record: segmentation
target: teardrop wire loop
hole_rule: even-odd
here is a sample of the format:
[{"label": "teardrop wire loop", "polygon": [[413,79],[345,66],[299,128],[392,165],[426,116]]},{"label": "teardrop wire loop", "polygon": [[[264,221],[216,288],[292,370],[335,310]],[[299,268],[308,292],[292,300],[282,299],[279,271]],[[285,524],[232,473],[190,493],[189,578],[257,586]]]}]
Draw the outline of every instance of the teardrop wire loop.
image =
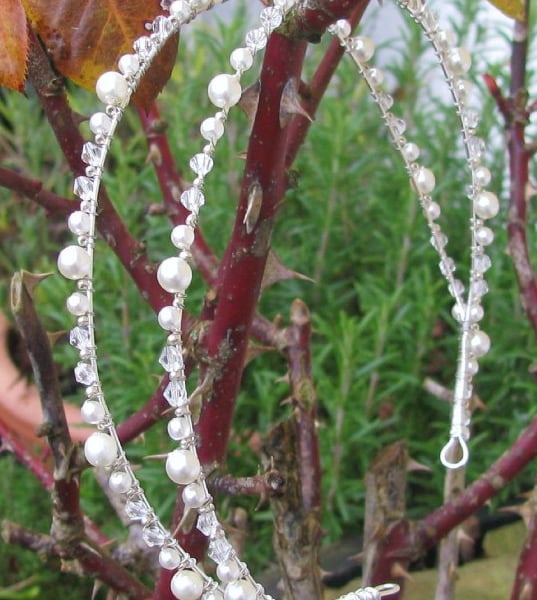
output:
[{"label": "teardrop wire loop", "polygon": [[[454,46],[449,33],[440,28],[436,14],[430,11],[421,0],[402,1],[395,0],[398,6],[409,13],[412,19],[420,26],[431,43],[442,70],[461,123],[461,135],[471,175],[469,197],[472,202],[471,217],[471,238],[470,279],[466,302],[464,298],[464,286],[454,275],[455,263],[445,250],[447,238],[436,221],[440,214],[440,208],[431,198],[435,185],[434,173],[417,163],[419,148],[403,136],[407,124],[390,111],[394,99],[382,89],[382,71],[367,64],[375,50],[372,42],[364,37],[351,37],[350,24],[344,20],[336,22],[330,29],[356,64],[378,107],[396,148],[402,158],[411,183],[417,194],[432,235],[431,242],[440,257],[440,269],[447,281],[449,291],[455,300],[454,315],[459,322],[461,331],[451,421],[450,438],[439,458],[445,467],[453,469],[462,467],[470,457],[467,442],[470,438],[472,379],[478,368],[477,359],[488,351],[490,343],[486,334],[479,329],[478,322],[484,317],[480,299],[488,289],[482,273],[491,265],[484,248],[492,241],[493,234],[483,223],[484,219],[495,217],[498,210],[498,201],[494,194],[483,189],[490,181],[490,172],[480,162],[484,150],[482,140],[475,135],[478,119],[474,111],[466,106],[469,84],[465,77],[471,62],[466,50]],[[448,458],[455,442],[460,446],[462,458],[452,463]]]}]

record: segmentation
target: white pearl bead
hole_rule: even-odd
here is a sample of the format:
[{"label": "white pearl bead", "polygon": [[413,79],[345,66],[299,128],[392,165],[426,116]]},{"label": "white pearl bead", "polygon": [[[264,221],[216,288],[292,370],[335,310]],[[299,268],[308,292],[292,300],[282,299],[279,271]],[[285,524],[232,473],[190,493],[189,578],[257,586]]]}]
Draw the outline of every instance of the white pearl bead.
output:
[{"label": "white pearl bead", "polygon": [[167,331],[178,331],[181,329],[182,309],[172,306],[165,306],[159,311],[158,316],[158,322],[161,328]]},{"label": "white pearl bead", "polygon": [[192,8],[199,12],[203,11],[207,9],[208,9],[211,4],[211,0],[190,0],[190,4]]},{"label": "white pearl bead", "polygon": [[80,316],[84,315],[88,312],[89,308],[89,303],[88,299],[86,295],[79,292],[75,292],[68,297],[66,302],[66,306],[69,313],[76,316]]},{"label": "white pearl bead", "polygon": [[422,166],[421,166],[413,177],[414,182],[418,191],[423,194],[430,194],[434,190],[436,181],[435,182],[435,177],[432,171]]},{"label": "white pearl bead", "polygon": [[255,586],[249,581],[245,579],[241,579],[227,585],[225,589],[224,596],[224,600],[255,600],[257,593]]},{"label": "white pearl bead", "polygon": [[84,445],[84,452],[87,460],[92,466],[101,467],[108,466],[116,459],[118,450],[116,443],[110,435],[102,432],[93,432],[87,439]]},{"label": "white pearl bead", "polygon": [[165,569],[172,570],[178,568],[182,561],[180,554],[175,548],[164,547],[160,550],[158,559],[161,567]]},{"label": "white pearl bead", "polygon": [[184,292],[191,282],[192,278],[192,270],[186,261],[178,257],[170,257],[163,261],[158,268],[157,277],[159,283],[163,289],[171,293]]},{"label": "white pearl bead", "polygon": [[93,400],[87,400],[82,404],[81,411],[81,416],[84,421],[91,424],[96,424],[103,420],[105,413],[104,408],[100,402]]},{"label": "white pearl bead", "polygon": [[420,154],[420,148],[415,143],[411,142],[407,142],[402,149],[402,153],[405,159],[410,162],[414,162],[419,158]]},{"label": "white pearl bead", "polygon": [[491,173],[488,167],[480,166],[476,168],[474,173],[475,177],[475,181],[477,185],[482,186],[486,186],[490,183],[491,179]]},{"label": "white pearl bead", "polygon": [[110,131],[112,125],[112,121],[110,117],[106,114],[102,112],[97,112],[90,117],[89,124],[90,130],[95,134],[107,135]]},{"label": "white pearl bead", "polygon": [[279,8],[284,12],[289,10],[293,5],[295,0],[274,0],[273,4],[274,6],[275,7]]},{"label": "white pearl bead", "polygon": [[241,568],[236,560],[227,560],[217,565],[217,575],[220,580],[224,583],[230,583],[237,580],[241,574]]},{"label": "white pearl bead", "polygon": [[97,81],[96,88],[97,97],[105,104],[109,104],[114,106],[125,107],[128,103],[130,94],[128,84],[125,78],[119,73],[112,70],[101,75]]},{"label": "white pearl bead", "polygon": [[228,74],[219,74],[212,79],[208,87],[208,95],[211,102],[216,106],[220,108],[228,108],[238,103],[242,94],[242,89],[240,83],[236,77]]},{"label": "white pearl bead", "polygon": [[482,226],[477,229],[475,234],[477,242],[482,245],[485,246],[489,245],[493,242],[494,238],[494,233],[490,228]]},{"label": "white pearl bead", "polygon": [[489,336],[484,332],[479,330],[472,334],[470,341],[470,350],[476,357],[480,357],[486,354],[490,349],[491,344]]},{"label": "white pearl bead", "polygon": [[245,71],[251,68],[253,61],[253,54],[249,48],[237,48],[230,54],[230,63],[232,67],[238,71]]},{"label": "white pearl bead", "polygon": [[335,34],[345,38],[349,36],[351,32],[351,26],[348,21],[344,19],[340,19],[333,25],[333,29]]},{"label": "white pearl bead", "polygon": [[202,506],[206,502],[208,498],[205,491],[204,487],[199,483],[195,482],[189,484],[183,489],[182,496],[183,501],[185,506],[193,508],[198,508]]},{"label": "white pearl bead", "polygon": [[180,600],[198,600],[203,592],[203,581],[200,575],[196,572],[189,569],[176,572],[171,581],[171,591],[176,598]]},{"label": "white pearl bead", "polygon": [[89,233],[90,227],[90,218],[88,214],[84,212],[80,211],[75,211],[71,213],[68,219],[68,226],[71,232],[77,235],[84,235]]},{"label": "white pearl bead", "polygon": [[468,51],[464,48],[453,48],[448,52],[447,57],[447,64],[455,74],[459,75],[463,75],[469,71],[471,66],[471,57]]},{"label": "white pearl bead", "polygon": [[167,426],[168,434],[172,440],[179,441],[185,439],[192,435],[193,431],[190,419],[185,416],[171,418]]},{"label": "white pearl bead", "polygon": [[118,493],[125,493],[131,488],[132,484],[132,479],[129,473],[122,471],[115,471],[110,475],[109,482],[109,487],[113,492]]},{"label": "white pearl bead", "polygon": [[166,472],[171,480],[180,485],[185,485],[193,482],[200,476],[201,468],[197,455],[191,450],[178,449],[169,453],[166,462]]},{"label": "white pearl bead", "polygon": [[470,310],[470,318],[472,322],[476,323],[482,320],[484,316],[484,310],[482,306],[478,304],[473,306],[472,306]]},{"label": "white pearl bead", "polygon": [[216,143],[217,140],[221,138],[224,133],[224,125],[221,119],[213,117],[209,117],[202,122],[200,128],[200,133],[204,139],[210,142]]},{"label": "white pearl bead", "polygon": [[363,36],[359,36],[351,40],[351,45],[352,51],[357,57],[361,62],[366,62],[370,60],[374,54],[375,50],[375,46],[373,42],[369,37]]},{"label": "white pearl bead", "polygon": [[68,279],[77,280],[85,277],[89,275],[91,270],[91,260],[87,251],[82,247],[75,245],[70,245],[63,249],[59,254],[57,262],[58,268],[61,274]]},{"label": "white pearl bead", "polygon": [[204,595],[203,600],[224,600],[224,597],[222,593],[217,589],[215,589],[210,592]]},{"label": "white pearl bead", "polygon": [[498,198],[494,193],[487,191],[481,191],[474,200],[474,208],[477,215],[483,219],[489,219],[495,217],[499,211],[499,202]]},{"label": "white pearl bead", "polygon": [[194,240],[194,229],[187,225],[179,225],[174,227],[171,233],[171,240],[174,246],[180,249],[186,249],[190,248]]},{"label": "white pearl bead", "polygon": [[188,20],[192,15],[192,11],[188,3],[184,0],[176,0],[171,3],[169,10],[171,16],[177,18],[180,22],[184,22]]},{"label": "white pearl bead", "polygon": [[455,42],[456,38],[454,32],[449,29],[439,29],[436,34],[437,41],[442,47],[446,48],[452,46]]},{"label": "white pearl bead", "polygon": [[126,76],[131,76],[137,73],[140,67],[138,56],[134,54],[125,54],[119,59],[118,64],[119,71]]}]

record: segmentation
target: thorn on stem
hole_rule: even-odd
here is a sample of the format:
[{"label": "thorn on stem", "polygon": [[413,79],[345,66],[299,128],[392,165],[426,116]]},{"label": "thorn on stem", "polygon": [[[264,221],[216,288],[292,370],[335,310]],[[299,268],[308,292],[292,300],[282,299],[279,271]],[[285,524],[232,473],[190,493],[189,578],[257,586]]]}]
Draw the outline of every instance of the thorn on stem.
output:
[{"label": "thorn on stem", "polygon": [[309,114],[301,105],[297,81],[295,78],[290,78],[286,84],[283,91],[280,104],[280,126],[282,129],[288,125],[294,115],[300,115],[313,123],[313,119]]}]

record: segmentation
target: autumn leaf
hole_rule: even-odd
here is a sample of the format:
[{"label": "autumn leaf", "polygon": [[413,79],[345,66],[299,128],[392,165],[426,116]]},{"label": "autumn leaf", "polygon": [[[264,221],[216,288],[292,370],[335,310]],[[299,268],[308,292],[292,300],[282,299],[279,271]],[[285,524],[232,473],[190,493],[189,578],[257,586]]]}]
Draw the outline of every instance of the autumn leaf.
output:
[{"label": "autumn leaf", "polygon": [[510,17],[521,21],[525,20],[525,4],[524,0],[489,0],[490,2],[505,14]]},{"label": "autumn leaf", "polygon": [[[159,0],[130,0],[124,3],[113,0],[63,0],[59,2],[48,0],[22,0],[28,17],[45,47],[56,69],[63,75],[85,88],[93,90],[97,79],[104,71],[117,70],[117,60],[124,54],[133,53],[133,41],[139,37],[148,34],[145,24],[152,21],[161,11]],[[134,100],[139,105],[148,106],[157,95],[169,78],[175,61],[178,37],[174,36],[165,46],[145,76]]]},{"label": "autumn leaf", "polygon": [[28,52],[28,41],[25,12],[20,0],[2,0],[2,15],[0,19],[0,68],[0,86],[7,87],[21,92],[24,84]]}]

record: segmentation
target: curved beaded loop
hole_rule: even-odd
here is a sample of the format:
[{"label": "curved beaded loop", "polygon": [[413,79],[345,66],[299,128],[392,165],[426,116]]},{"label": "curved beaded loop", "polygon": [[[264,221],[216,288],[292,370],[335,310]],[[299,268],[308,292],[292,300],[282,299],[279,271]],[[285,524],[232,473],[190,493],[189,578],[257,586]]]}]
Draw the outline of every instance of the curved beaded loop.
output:
[{"label": "curved beaded loop", "polygon": [[396,0],[396,4],[407,11],[415,22],[420,26],[431,43],[441,66],[461,122],[461,134],[471,178],[468,196],[472,203],[471,231],[472,243],[469,286],[465,300],[464,285],[455,276],[455,262],[446,252],[447,237],[436,222],[441,214],[440,206],[431,198],[436,184],[434,172],[419,164],[420,148],[405,138],[406,122],[390,112],[395,100],[381,88],[384,78],[381,70],[368,64],[374,53],[374,43],[365,36],[351,37],[351,25],[345,20],[338,21],[330,29],[356,64],[378,106],[396,148],[402,158],[411,183],[417,194],[431,233],[431,243],[439,255],[441,272],[447,281],[449,293],[455,300],[453,315],[460,324],[461,334],[449,440],[441,451],[440,459],[445,468],[456,469],[465,465],[469,457],[467,442],[470,436],[471,413],[469,404],[472,394],[472,380],[478,369],[478,359],[489,351],[490,343],[489,336],[478,327],[484,313],[480,299],[489,290],[483,275],[492,263],[484,250],[493,240],[494,234],[483,222],[496,216],[499,210],[499,201],[495,194],[485,189],[491,179],[490,171],[480,163],[484,152],[484,141],[475,134],[479,119],[478,113],[467,105],[471,86],[466,76],[472,62],[467,51],[454,45],[452,33],[439,27],[437,15],[426,7],[424,0]]},{"label": "curved beaded loop", "polygon": [[[95,139],[83,145],[82,158],[87,166],[85,174],[75,179],[74,191],[80,200],[80,208],[69,216],[68,227],[77,237],[77,243],[63,249],[58,256],[58,268],[65,277],[77,282],[77,290],[67,299],[67,309],[78,320],[70,335],[70,343],[79,351],[80,359],[75,368],[76,381],[87,387],[81,413],[85,421],[96,426],[97,431],[90,435],[85,444],[85,455],[91,465],[109,469],[109,489],[125,497],[125,511],[131,520],[141,522],[143,539],[148,546],[160,548],[159,561],[163,568],[177,571],[171,581],[172,594],[183,600],[253,600],[257,598],[270,598],[254,580],[226,538],[207,488],[195,445],[194,432],[185,380],[181,336],[182,313],[186,291],[192,278],[190,249],[193,243],[199,211],[205,202],[204,189],[205,177],[212,171],[214,153],[218,140],[222,137],[229,110],[242,96],[240,76],[252,66],[255,55],[265,47],[269,36],[299,0],[274,0],[273,5],[262,10],[260,17],[261,25],[245,34],[244,46],[231,52],[230,61],[234,74],[217,74],[208,85],[208,96],[219,111],[202,122],[199,133],[207,143],[188,163],[196,177],[191,187],[182,193],[181,202],[190,213],[184,224],[174,227],[170,238],[179,253],[162,261],[158,268],[157,278],[163,289],[173,294],[172,303],[159,311],[158,324],[169,334],[159,359],[170,380],[163,394],[175,413],[168,425],[168,434],[179,446],[167,455],[166,472],[172,481],[183,487],[182,496],[186,507],[198,511],[197,527],[209,540],[209,555],[217,564],[218,583],[206,574],[184,550],[160,521],[147,499],[125,455],[103,393],[98,372],[93,305],[93,271],[98,193],[105,161],[114,133],[132,94],[153,60],[169,37],[198,15],[224,0],[163,0],[162,4],[170,16],[158,15],[149,26],[150,34],[137,39],[133,45],[134,53],[121,56],[118,62],[118,70],[105,73],[97,80],[96,93],[106,108],[90,117],[89,125]],[[427,169],[417,166],[414,145],[405,142],[403,158],[430,219],[430,226],[438,247],[445,247],[433,221],[440,208],[428,197],[434,186],[434,175]],[[347,600],[374,600],[396,593],[399,588],[392,583],[374,588],[365,588],[341,598]],[[384,117],[396,142],[402,139],[399,124],[386,105]],[[465,314],[461,290],[446,266],[446,274],[461,314]],[[349,53],[369,54],[370,48],[354,38]],[[346,30],[337,32],[343,44],[350,33],[341,21],[337,23]],[[373,68],[363,72],[366,81],[373,83]],[[481,193],[481,183],[474,181],[475,195]],[[440,252],[442,265],[448,266],[449,258]]]}]

